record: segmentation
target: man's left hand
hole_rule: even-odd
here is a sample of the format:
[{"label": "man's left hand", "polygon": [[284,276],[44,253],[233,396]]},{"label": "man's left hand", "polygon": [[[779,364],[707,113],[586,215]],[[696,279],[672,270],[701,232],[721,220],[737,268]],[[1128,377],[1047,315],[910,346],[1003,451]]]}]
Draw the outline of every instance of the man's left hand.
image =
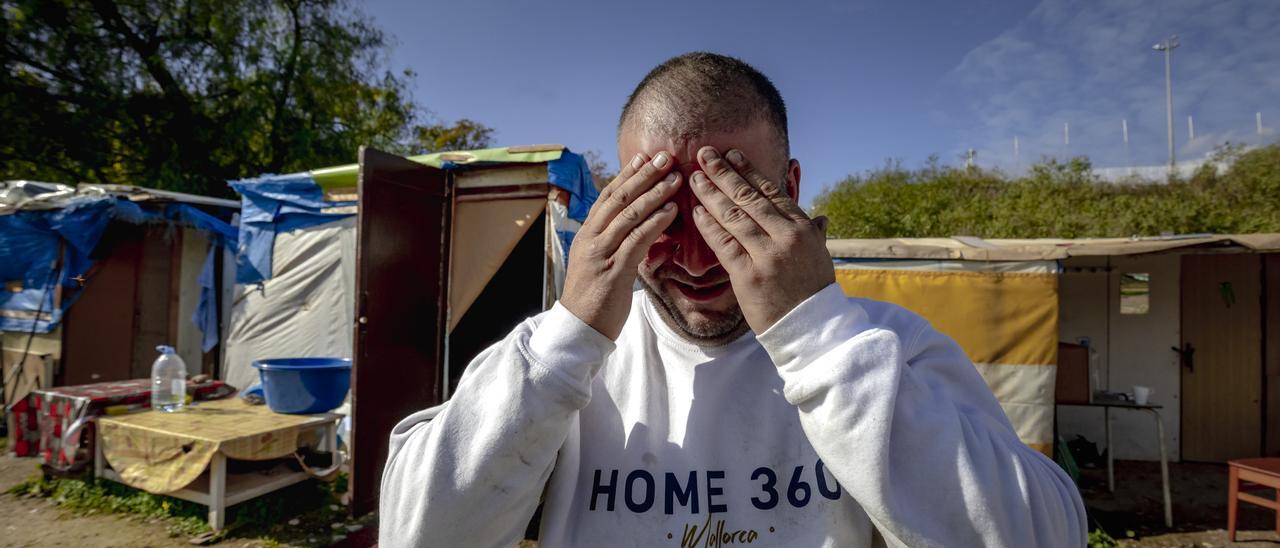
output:
[{"label": "man's left hand", "polygon": [[826,218],[811,219],[783,189],[782,184],[758,172],[738,150],[730,150],[723,156],[709,145],[699,150],[698,161],[702,169],[692,175],[690,186],[702,205],[694,207],[694,222],[707,243],[726,270],[746,321],[755,333],[761,334],[798,305],[834,281],[834,267],[825,243]]}]

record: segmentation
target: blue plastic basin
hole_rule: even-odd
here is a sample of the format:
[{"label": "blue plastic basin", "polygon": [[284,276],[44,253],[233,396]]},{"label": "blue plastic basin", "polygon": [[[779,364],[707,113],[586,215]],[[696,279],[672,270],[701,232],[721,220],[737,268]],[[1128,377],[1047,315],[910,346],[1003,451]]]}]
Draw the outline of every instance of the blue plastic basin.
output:
[{"label": "blue plastic basin", "polygon": [[253,361],[252,366],[259,371],[267,405],[274,412],[292,414],[307,414],[327,412],[341,405],[350,387],[351,360],[344,358],[279,358]]}]

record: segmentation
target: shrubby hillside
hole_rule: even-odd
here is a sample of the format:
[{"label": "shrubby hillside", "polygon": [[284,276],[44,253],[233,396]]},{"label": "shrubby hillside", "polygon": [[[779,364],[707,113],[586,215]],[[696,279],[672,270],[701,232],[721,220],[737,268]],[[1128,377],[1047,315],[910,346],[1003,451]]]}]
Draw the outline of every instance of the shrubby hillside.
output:
[{"label": "shrubby hillside", "polygon": [[[965,235],[993,238],[1058,238],[1146,236],[1166,234],[1280,232],[1280,143],[1249,150],[1227,144],[1189,180],[1150,181],[1134,179],[1119,184],[1097,179],[1087,158],[1075,158],[1064,164],[1049,159],[1033,166],[1024,176],[1012,177],[996,170],[943,166],[934,159],[921,169],[904,169],[897,163],[851,177],[823,191],[814,201],[814,213],[830,217],[829,238],[938,237]],[[1220,175],[1216,165],[1230,166]]]}]

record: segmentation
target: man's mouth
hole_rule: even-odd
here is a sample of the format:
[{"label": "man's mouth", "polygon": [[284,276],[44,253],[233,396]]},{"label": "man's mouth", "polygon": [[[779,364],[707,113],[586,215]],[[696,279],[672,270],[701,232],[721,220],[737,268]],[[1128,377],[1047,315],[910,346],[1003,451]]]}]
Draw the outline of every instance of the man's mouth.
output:
[{"label": "man's mouth", "polygon": [[710,284],[700,284],[688,283],[672,279],[670,281],[677,289],[680,293],[690,300],[697,302],[704,302],[712,300],[725,293],[730,287],[730,282],[726,280],[722,282]]}]

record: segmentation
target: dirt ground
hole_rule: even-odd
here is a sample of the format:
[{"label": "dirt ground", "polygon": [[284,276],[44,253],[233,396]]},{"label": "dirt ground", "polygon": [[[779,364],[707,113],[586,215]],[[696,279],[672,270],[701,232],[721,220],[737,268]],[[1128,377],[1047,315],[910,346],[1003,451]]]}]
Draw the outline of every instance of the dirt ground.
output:
[{"label": "dirt ground", "polygon": [[[19,497],[2,493],[38,473],[36,459],[10,457],[0,453],[0,548],[44,546],[105,547],[191,548],[190,537],[183,535],[170,535],[170,522],[122,514],[96,513],[82,514],[59,508],[51,499]],[[324,519],[322,524],[311,523],[318,517],[313,513],[299,516],[303,524],[295,527],[298,520],[289,520],[290,537],[299,537],[294,541],[300,546],[336,545],[345,548],[365,548],[376,543],[376,529],[366,524],[355,532],[349,529],[337,534],[327,526],[332,519]],[[264,541],[254,537],[239,537],[234,533],[215,544],[219,547],[254,548],[264,546]],[[296,546],[288,542],[271,543],[283,547]],[[341,539],[335,544],[331,541]]]},{"label": "dirt ground", "polygon": [[[1237,543],[1228,543],[1226,530],[1227,502],[1227,468],[1225,464],[1170,463],[1170,476],[1174,527],[1170,529],[1164,526],[1159,462],[1117,461],[1115,470],[1116,490],[1113,494],[1107,491],[1105,467],[1082,470],[1081,490],[1091,515],[1110,534],[1121,542],[1122,546],[1150,548],[1246,546],[1253,547],[1280,546],[1280,536],[1276,532],[1276,514],[1271,510],[1248,504],[1240,504],[1237,528]],[[1126,539],[1127,531],[1133,531],[1134,538]]]},{"label": "dirt ground", "polygon": [[[116,515],[76,515],[57,507],[48,499],[26,499],[0,494],[0,547],[58,546],[92,547],[192,547],[185,539],[170,537],[164,523],[132,520]],[[36,459],[16,458],[0,454],[0,493],[25,480],[36,473]]]}]

